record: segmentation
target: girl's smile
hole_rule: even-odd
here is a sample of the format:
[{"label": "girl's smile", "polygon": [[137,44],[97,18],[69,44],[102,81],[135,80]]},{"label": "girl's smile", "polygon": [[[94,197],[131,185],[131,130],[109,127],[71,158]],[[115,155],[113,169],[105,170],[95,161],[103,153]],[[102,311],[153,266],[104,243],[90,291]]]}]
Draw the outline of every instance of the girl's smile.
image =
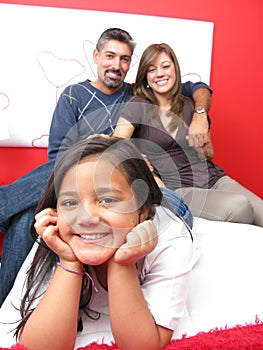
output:
[{"label": "girl's smile", "polygon": [[109,234],[107,233],[93,233],[87,234],[87,233],[85,234],[80,234],[80,237],[86,241],[97,241],[101,239],[106,237]]}]

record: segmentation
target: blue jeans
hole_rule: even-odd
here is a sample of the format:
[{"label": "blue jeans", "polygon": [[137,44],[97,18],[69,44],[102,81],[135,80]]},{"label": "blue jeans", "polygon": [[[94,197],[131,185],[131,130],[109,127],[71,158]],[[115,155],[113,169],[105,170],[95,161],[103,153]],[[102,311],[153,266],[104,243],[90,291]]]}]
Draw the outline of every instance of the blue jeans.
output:
[{"label": "blue jeans", "polygon": [[0,230],[4,232],[7,230],[10,225],[10,221],[13,217],[15,215],[23,211],[36,205],[38,202],[44,189],[45,189],[47,182],[54,167],[56,161],[50,161],[38,167],[33,170],[9,185],[0,187]]},{"label": "blue jeans", "polygon": [[15,280],[17,274],[22,264],[30,250],[33,244],[33,240],[29,232],[29,228],[33,220],[35,207],[33,207],[14,216],[14,218],[10,221],[10,225],[5,235],[3,245],[1,262],[0,275],[0,306],[1,306],[8,294],[12,287]]},{"label": "blue jeans", "polygon": [[193,218],[192,214],[187,205],[181,197],[177,195],[174,191],[168,188],[162,187],[160,188],[164,196],[168,203],[171,207],[178,215],[182,217],[189,226],[191,229],[193,226]]},{"label": "blue jeans", "polygon": [[0,307],[12,287],[18,272],[27,255],[33,244],[33,241],[30,234],[30,227],[33,221],[35,208],[46,186],[47,182],[54,167],[55,161],[50,161],[33,170],[10,185],[0,187],[0,231],[5,232],[5,236],[3,246],[0,273]]}]

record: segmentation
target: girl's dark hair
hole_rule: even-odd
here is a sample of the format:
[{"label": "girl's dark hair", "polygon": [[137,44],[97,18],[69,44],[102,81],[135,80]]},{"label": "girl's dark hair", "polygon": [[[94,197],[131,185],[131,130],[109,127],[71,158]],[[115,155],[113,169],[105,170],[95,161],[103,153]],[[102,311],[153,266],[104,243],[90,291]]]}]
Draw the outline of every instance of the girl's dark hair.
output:
[{"label": "girl's dark hair", "polygon": [[[176,81],[173,87],[169,93],[169,98],[171,102],[171,106],[170,111],[172,113],[173,117],[169,126],[169,131],[174,131],[177,126],[183,126],[183,112],[184,98],[181,93],[182,89],[180,66],[176,56],[172,48],[168,44],[164,43],[158,44],[153,44],[147,47],[143,53],[140,60],[134,85],[134,95],[140,97],[145,98],[153,104],[153,105],[158,106],[160,105],[158,100],[154,94],[151,88],[148,87],[147,78],[147,73],[150,66],[153,65],[158,56],[162,53],[166,53],[174,64],[176,77]],[[154,119],[154,115],[150,116]]]},{"label": "girl's dark hair", "polygon": [[[36,214],[46,208],[56,208],[57,204],[57,195],[60,189],[63,178],[69,169],[80,161],[94,157],[112,162],[116,167],[120,169],[128,182],[132,187],[139,209],[145,205],[149,208],[148,220],[155,215],[155,206],[161,204],[162,200],[162,194],[141,154],[131,140],[127,140],[115,137],[111,137],[93,136],[92,138],[81,140],[64,153],[55,166],[43,195],[36,209]],[[27,275],[26,284],[26,290],[21,303],[20,311],[22,319],[16,329],[15,335],[17,336],[29,317],[33,310],[33,301],[44,293],[43,286],[51,277],[58,261],[58,257],[45,243],[38,235],[34,227],[34,221],[31,227],[31,235],[39,244],[35,255]],[[85,275],[83,278],[81,298],[80,299],[80,309],[84,309],[89,304],[92,293],[92,286],[89,279]],[[88,266],[83,267],[88,270]],[[79,326],[78,330],[81,330]]]}]

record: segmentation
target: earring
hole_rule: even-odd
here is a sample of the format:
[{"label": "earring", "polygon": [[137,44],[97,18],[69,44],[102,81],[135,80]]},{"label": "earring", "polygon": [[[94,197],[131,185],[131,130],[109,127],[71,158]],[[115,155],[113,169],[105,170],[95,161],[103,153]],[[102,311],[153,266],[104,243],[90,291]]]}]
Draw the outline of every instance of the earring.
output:
[{"label": "earring", "polygon": [[149,89],[151,87],[147,84],[146,88]]}]

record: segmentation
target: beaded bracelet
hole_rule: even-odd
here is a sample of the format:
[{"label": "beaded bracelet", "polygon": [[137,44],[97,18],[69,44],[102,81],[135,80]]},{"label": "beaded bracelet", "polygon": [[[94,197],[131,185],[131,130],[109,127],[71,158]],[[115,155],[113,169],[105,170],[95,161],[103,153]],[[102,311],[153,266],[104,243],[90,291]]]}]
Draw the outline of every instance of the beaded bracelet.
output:
[{"label": "beaded bracelet", "polygon": [[86,275],[89,279],[90,280],[95,291],[98,292],[98,289],[96,287],[94,282],[92,278],[88,272],[84,270],[82,272],[80,271],[72,270],[65,267],[61,262],[57,262],[57,266],[61,267],[64,270],[68,272],[83,276]]}]

